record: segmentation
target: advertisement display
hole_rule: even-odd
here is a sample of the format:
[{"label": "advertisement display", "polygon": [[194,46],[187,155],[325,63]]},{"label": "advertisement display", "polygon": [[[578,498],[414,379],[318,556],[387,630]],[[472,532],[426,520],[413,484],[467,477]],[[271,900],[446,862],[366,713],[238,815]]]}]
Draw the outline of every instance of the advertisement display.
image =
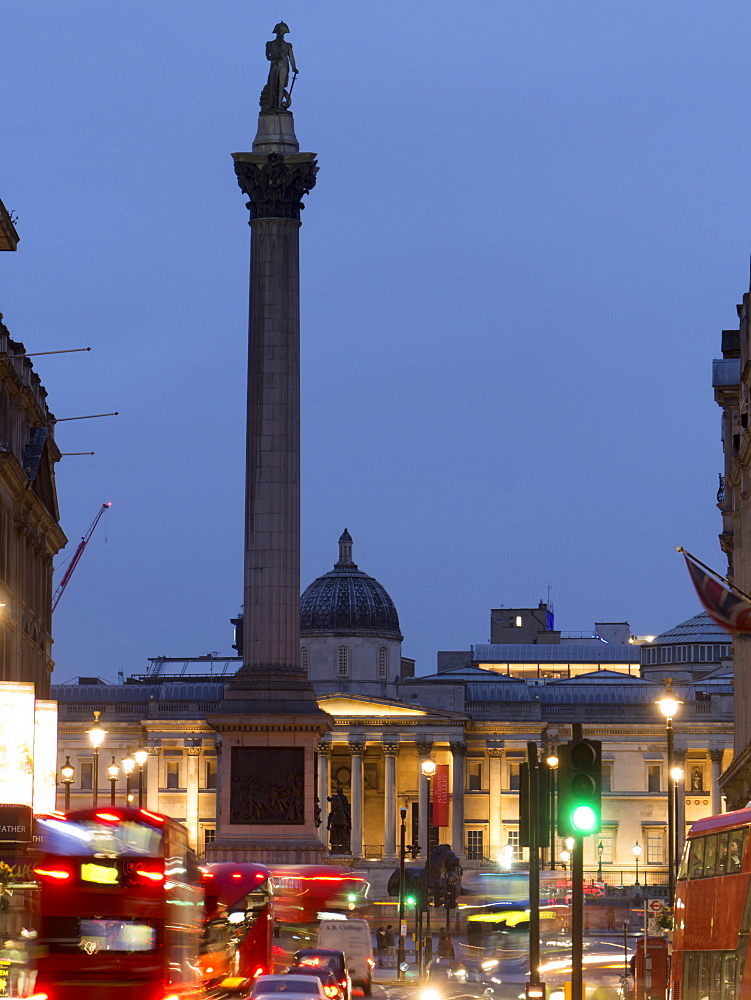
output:
[{"label": "advertisement display", "polygon": [[31,807],[33,802],[33,766],[35,715],[34,685],[30,683],[0,682],[0,802]]},{"label": "advertisement display", "polygon": [[54,811],[56,807],[57,728],[58,720],[58,706],[56,701],[46,700],[36,700],[35,705],[33,792],[33,812],[38,813]]}]

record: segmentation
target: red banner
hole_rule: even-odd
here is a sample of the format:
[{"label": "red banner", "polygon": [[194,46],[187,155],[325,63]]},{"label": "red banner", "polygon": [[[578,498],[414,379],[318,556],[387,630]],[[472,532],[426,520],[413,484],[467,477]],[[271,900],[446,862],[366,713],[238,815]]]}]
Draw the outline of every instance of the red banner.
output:
[{"label": "red banner", "polygon": [[432,826],[437,827],[448,827],[449,823],[449,764],[438,764],[433,780]]}]

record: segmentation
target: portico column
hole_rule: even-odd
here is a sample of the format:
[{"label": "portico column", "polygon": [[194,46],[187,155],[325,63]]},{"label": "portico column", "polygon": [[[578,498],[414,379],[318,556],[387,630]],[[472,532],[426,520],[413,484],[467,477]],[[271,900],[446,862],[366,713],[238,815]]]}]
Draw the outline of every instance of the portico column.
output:
[{"label": "portico column", "polygon": [[418,855],[418,859],[426,860],[429,852],[430,818],[429,814],[430,798],[430,786],[429,779],[422,772],[421,763],[429,758],[433,747],[432,741],[418,741],[417,745],[418,755],[418,795],[419,831],[420,850]]},{"label": "portico column", "polygon": [[352,821],[350,847],[353,857],[361,857],[363,852],[363,758],[365,750],[365,742],[355,741],[350,741],[349,745],[351,753],[351,794],[352,798],[351,809]]},{"label": "portico column", "polygon": [[464,828],[464,763],[468,745],[464,742],[451,742],[450,747],[452,758],[452,784],[451,788],[452,804],[452,842],[451,847],[455,854],[461,858],[465,857]]},{"label": "portico column", "polygon": [[317,796],[320,815],[320,824],[317,830],[317,834],[323,845],[328,846],[328,800],[330,788],[330,758],[332,747],[330,742],[321,742],[316,747],[318,774]]},{"label": "portico column", "polygon": [[396,760],[399,750],[399,742],[389,742],[383,741],[383,748],[385,759],[385,787],[384,810],[384,858],[390,860],[396,858]]},{"label": "portico column", "polygon": [[504,746],[495,741],[486,743],[489,760],[489,852],[488,857],[496,863],[500,860],[502,829],[501,763]]},{"label": "portico column", "polygon": [[149,811],[159,813],[159,754],[161,749],[159,745],[149,744],[147,748],[149,755],[146,764],[147,773],[146,774],[147,783],[146,792],[146,804]]},{"label": "portico column", "polygon": [[198,848],[199,793],[199,758],[201,750],[201,746],[188,746],[185,750],[187,756],[186,807],[186,826],[188,833],[189,844],[196,852]]},{"label": "portico column", "polygon": [[675,856],[677,864],[682,856],[683,845],[685,837],[685,815],[686,781],[685,769],[686,765],[686,749],[674,749],[674,755],[675,765],[683,771],[683,778],[676,781],[676,810],[675,819],[676,829]]},{"label": "portico column", "polygon": [[722,769],[723,749],[710,749],[709,754],[711,762],[711,788],[710,809],[711,815],[718,815],[722,810],[722,805],[721,792],[719,780]]}]

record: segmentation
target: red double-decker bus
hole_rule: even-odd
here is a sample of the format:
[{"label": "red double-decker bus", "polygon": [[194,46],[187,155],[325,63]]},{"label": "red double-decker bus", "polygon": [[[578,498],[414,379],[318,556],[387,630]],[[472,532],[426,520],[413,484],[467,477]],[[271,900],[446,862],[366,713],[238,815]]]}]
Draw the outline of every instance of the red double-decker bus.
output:
[{"label": "red double-decker bus", "polygon": [[39,858],[33,868],[40,885],[37,993],[45,993],[50,1000],[99,1000],[110,992],[120,1000],[180,1000],[200,995],[199,955],[204,916],[204,900],[201,876],[184,827],[172,819],[141,809],[108,808],[38,816],[37,830],[41,840]]},{"label": "red double-decker bus", "polygon": [[671,974],[673,1000],[748,1000],[751,996],[751,963],[747,954],[751,919],[751,849],[748,844],[751,821],[751,808],[702,819],[694,823],[688,835],[678,876],[674,910],[673,952]]},{"label": "red double-decker bus", "polygon": [[248,863],[219,862],[202,865],[206,898],[206,926],[201,964],[206,982],[229,976],[248,981],[273,971],[272,954],[274,923],[269,869],[260,864]]}]

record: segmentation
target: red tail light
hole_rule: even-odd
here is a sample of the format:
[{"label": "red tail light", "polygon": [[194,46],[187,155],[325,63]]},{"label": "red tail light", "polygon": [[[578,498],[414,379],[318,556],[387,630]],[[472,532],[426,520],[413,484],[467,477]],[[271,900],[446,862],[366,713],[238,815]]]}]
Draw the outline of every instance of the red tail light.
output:
[{"label": "red tail light", "polygon": [[264,968],[260,966],[254,970],[252,978],[256,978],[264,973]]},{"label": "red tail light", "polygon": [[165,878],[164,873],[159,871],[149,870],[141,868],[136,868],[135,872],[147,885],[149,882],[154,883],[163,882]]},{"label": "red tail light", "polygon": [[53,884],[65,881],[71,878],[72,874],[71,870],[60,868],[43,868],[35,866],[33,870],[36,875],[48,880]]},{"label": "red tail light", "polygon": [[375,961],[371,958],[367,958],[367,963],[368,965],[372,970],[375,966]]},{"label": "red tail light", "polygon": [[121,817],[116,814],[108,812],[96,812],[96,818],[102,820],[106,822],[111,822],[116,823],[120,822]]}]

